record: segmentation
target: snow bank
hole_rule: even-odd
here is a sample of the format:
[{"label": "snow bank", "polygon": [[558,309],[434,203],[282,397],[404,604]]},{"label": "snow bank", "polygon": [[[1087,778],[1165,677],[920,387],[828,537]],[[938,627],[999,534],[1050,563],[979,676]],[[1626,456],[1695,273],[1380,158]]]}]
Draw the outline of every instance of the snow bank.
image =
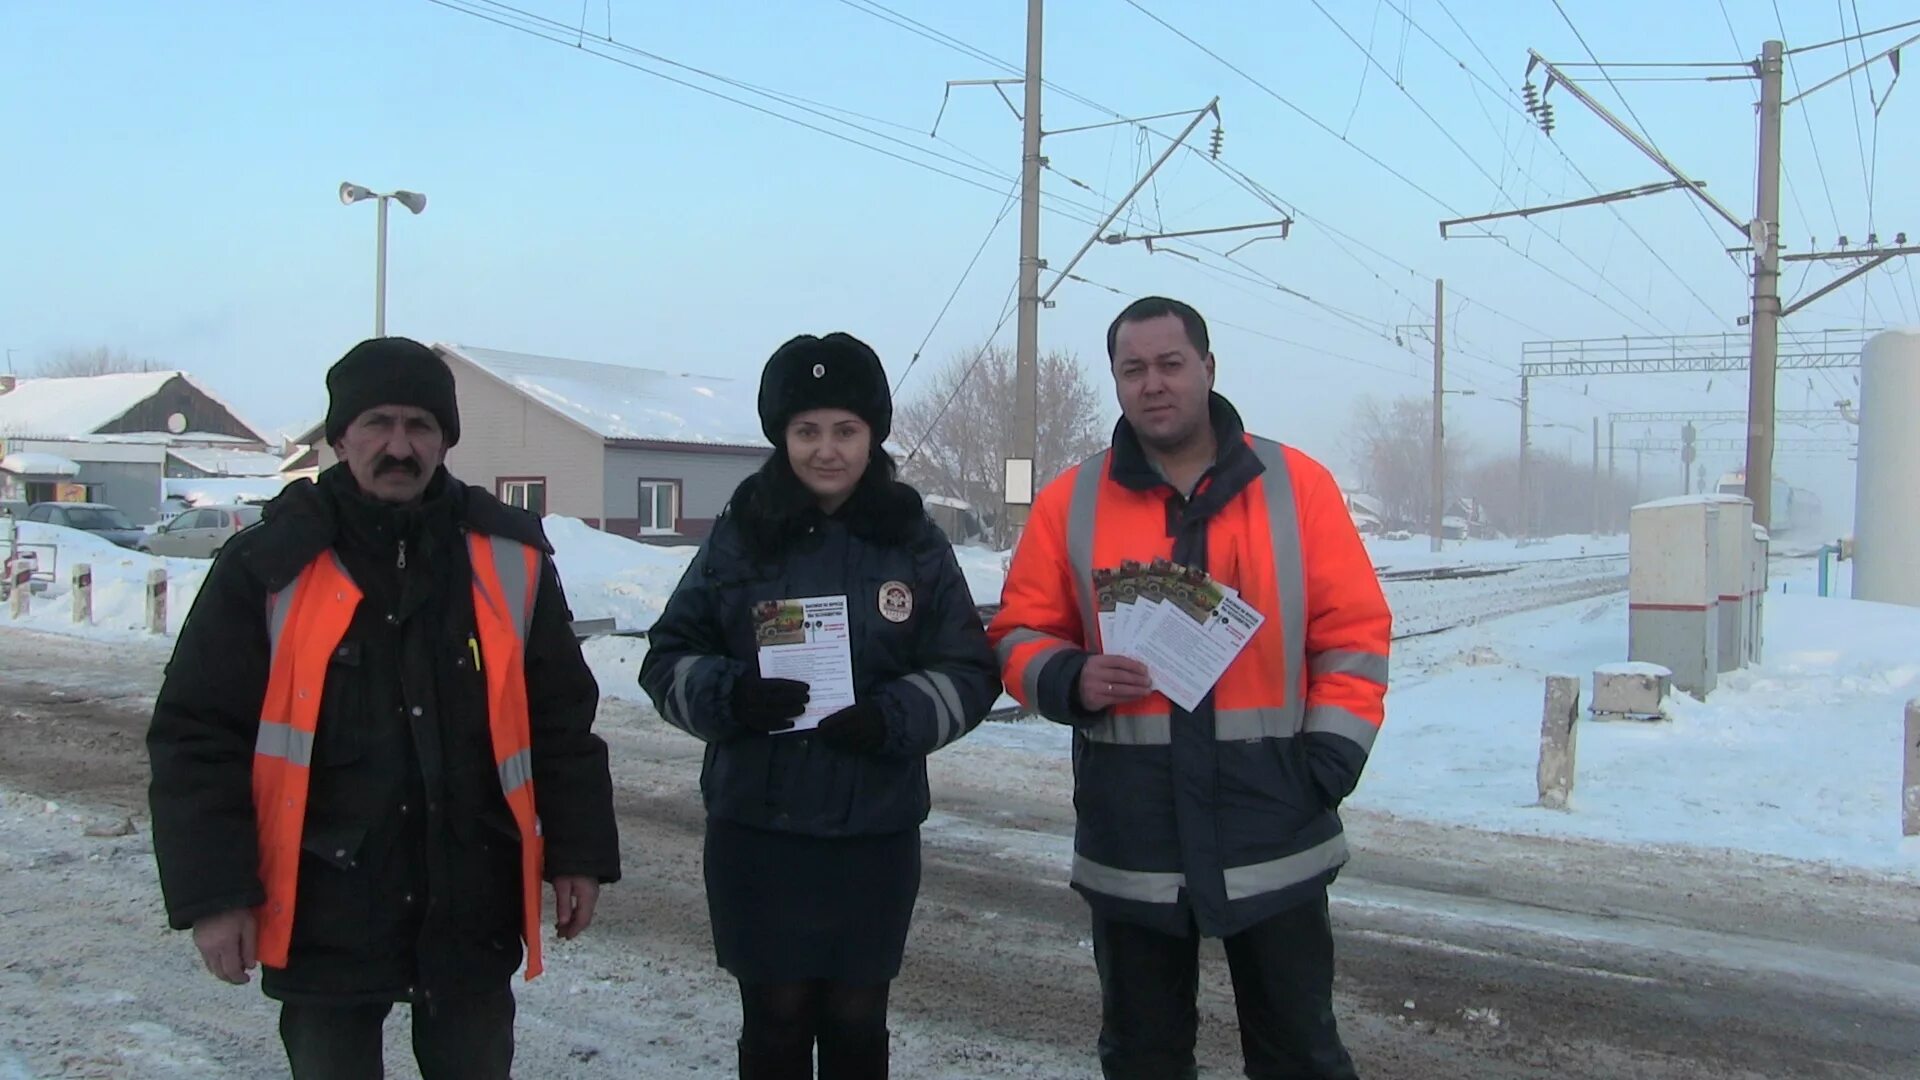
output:
[{"label": "snow bank", "polygon": [[1601,555],[1626,555],[1628,537],[1620,535],[1593,538],[1583,534],[1531,540],[1524,543],[1511,539],[1445,540],[1442,552],[1432,553],[1428,536],[1416,536],[1402,541],[1369,536],[1364,542],[1378,570],[1411,570],[1455,566],[1508,565]]},{"label": "snow bank", "polygon": [[[163,566],[168,572],[168,633],[177,632],[211,564],[204,560],[159,558],[115,545],[88,532],[24,521],[18,525],[21,548],[37,552],[42,572],[54,576],[44,593],[34,595],[26,619],[12,623],[0,614],[0,625],[17,625],[41,631],[119,641],[146,637],[145,593],[148,571]],[[85,627],[72,622],[71,569],[82,562],[92,567],[94,624]]]},{"label": "snow bank", "polygon": [[1589,698],[1592,672],[1621,659],[1627,646],[1625,597],[1586,601],[1501,620],[1396,650],[1387,721],[1353,804],[1370,809],[1487,829],[1576,836],[1618,843],[1700,846],[1920,876],[1920,846],[1899,837],[1903,703],[1920,693],[1920,610],[1814,596],[1803,565],[1766,597],[1765,660],[1759,666],[1725,675],[1706,703],[1677,694],[1670,724],[1581,721],[1572,809],[1564,814],[1533,807],[1544,676],[1551,673],[1580,675]]}]

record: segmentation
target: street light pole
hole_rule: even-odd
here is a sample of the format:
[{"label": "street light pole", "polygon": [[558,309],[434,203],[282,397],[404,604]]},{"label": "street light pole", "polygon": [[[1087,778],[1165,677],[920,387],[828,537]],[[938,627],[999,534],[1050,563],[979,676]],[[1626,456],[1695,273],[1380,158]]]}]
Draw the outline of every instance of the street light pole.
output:
[{"label": "street light pole", "polygon": [[388,197],[380,196],[377,200],[377,262],[375,316],[375,337],[385,337],[385,331]]},{"label": "street light pole", "polygon": [[384,338],[386,318],[387,239],[388,202],[395,199],[417,216],[425,210],[426,197],[420,193],[400,189],[389,193],[378,193],[362,186],[350,183],[341,183],[338,196],[345,206],[370,199],[377,201],[377,250],[376,265],[375,336]]}]

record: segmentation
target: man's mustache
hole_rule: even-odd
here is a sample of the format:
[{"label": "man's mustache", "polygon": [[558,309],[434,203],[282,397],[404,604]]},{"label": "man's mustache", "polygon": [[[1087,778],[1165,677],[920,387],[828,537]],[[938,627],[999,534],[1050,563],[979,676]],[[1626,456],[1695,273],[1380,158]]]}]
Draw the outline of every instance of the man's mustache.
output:
[{"label": "man's mustache", "polygon": [[421,469],[420,463],[416,460],[411,458],[402,458],[383,455],[376,466],[376,476],[384,475],[391,471],[401,471],[416,477],[420,475]]}]

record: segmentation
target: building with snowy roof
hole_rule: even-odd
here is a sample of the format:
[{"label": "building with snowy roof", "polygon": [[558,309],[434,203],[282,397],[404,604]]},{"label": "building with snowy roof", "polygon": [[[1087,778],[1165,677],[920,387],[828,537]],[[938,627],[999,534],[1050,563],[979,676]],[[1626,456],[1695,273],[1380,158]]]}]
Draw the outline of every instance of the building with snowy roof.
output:
[{"label": "building with snowy roof", "polygon": [[0,457],[18,456],[21,461],[57,458],[74,466],[68,473],[24,472],[0,466],[0,499],[30,503],[44,501],[90,501],[112,504],[141,525],[162,518],[163,482],[167,475],[199,476],[197,461],[232,464],[268,449],[266,439],[233,409],[183,371],[156,371],[59,378],[21,378],[0,374]]},{"label": "building with snowy roof", "polygon": [[[755,388],[724,378],[448,344],[436,344],[455,376],[461,418],[462,440],[448,455],[448,469],[460,480],[487,488],[510,504],[541,513],[575,517],[606,531],[654,543],[692,543],[704,537],[740,482],[758,468],[770,450],[759,428]],[[283,462],[286,476],[311,475],[336,461],[317,426],[299,441],[309,444]]]}]

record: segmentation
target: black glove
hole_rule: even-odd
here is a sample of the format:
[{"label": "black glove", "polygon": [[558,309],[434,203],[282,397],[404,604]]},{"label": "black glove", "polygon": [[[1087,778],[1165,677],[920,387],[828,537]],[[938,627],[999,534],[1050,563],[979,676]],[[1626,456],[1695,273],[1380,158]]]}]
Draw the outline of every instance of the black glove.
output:
[{"label": "black glove", "polygon": [[849,753],[869,755],[877,755],[884,749],[888,733],[885,715],[876,703],[862,702],[841,710],[823,719],[817,730],[819,738],[830,747]]},{"label": "black glove", "polygon": [[736,724],[752,733],[767,734],[790,729],[795,719],[803,713],[810,698],[810,689],[807,683],[785,679],[765,679],[754,673],[740,675],[735,681],[730,701],[731,716]]}]

